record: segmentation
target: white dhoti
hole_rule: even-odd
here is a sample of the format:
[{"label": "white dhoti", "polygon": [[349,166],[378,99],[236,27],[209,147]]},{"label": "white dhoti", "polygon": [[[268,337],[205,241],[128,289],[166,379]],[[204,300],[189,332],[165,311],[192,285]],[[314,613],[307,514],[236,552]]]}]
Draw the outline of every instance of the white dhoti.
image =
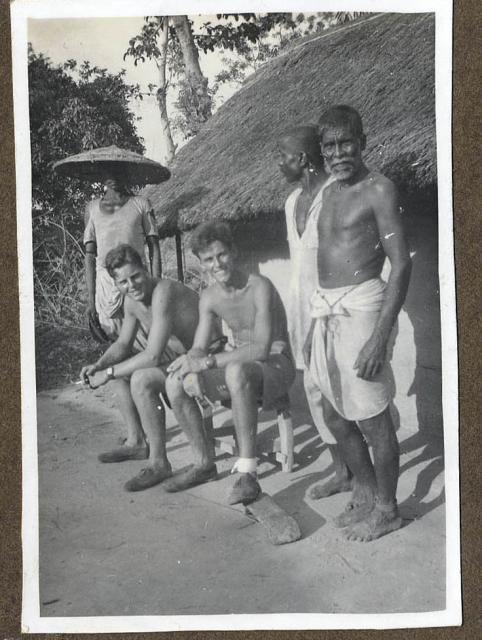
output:
[{"label": "white dhoti", "polygon": [[387,362],[379,373],[372,380],[365,380],[359,377],[354,365],[362,348],[371,336],[377,323],[384,298],[386,283],[379,278],[375,278],[357,285],[332,289],[318,288],[312,295],[311,302],[312,328],[306,346],[306,359],[310,377],[320,392],[332,405],[341,416],[350,421],[359,421],[373,417],[383,412],[392,400],[394,391],[390,366]]}]

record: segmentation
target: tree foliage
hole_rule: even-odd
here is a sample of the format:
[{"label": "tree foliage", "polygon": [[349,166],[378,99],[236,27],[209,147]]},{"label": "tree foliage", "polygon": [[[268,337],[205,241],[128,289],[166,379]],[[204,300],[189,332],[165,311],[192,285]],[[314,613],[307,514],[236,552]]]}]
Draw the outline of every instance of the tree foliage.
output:
[{"label": "tree foliage", "polygon": [[129,107],[130,100],[141,98],[138,86],[126,83],[124,70],[114,75],[85,61],[80,65],[74,60],[69,60],[63,65],[53,65],[43,54],[36,54],[30,47],[28,61],[30,121],[32,166],[33,207],[36,215],[53,213],[57,215],[61,212],[77,208],[79,198],[84,199],[90,195],[92,186],[61,178],[52,171],[54,162],[70,155],[94,148],[114,144],[138,152],[143,152],[144,147],[136,131],[136,119]]},{"label": "tree foliage", "polygon": [[[309,14],[277,13],[257,14],[253,13],[231,14],[216,14],[216,21],[208,20],[194,28],[194,22],[188,19],[193,41],[197,49],[204,54],[221,52],[224,69],[217,74],[212,85],[199,92],[186,79],[186,70],[178,34],[171,18],[164,16],[147,16],[140,33],[131,38],[124,57],[131,56],[136,64],[150,60],[159,61],[161,57],[159,42],[160,32],[165,28],[169,29],[166,61],[167,73],[162,88],[151,83],[149,91],[163,92],[163,120],[168,119],[163,125],[180,132],[185,139],[195,136],[211,109],[206,110],[206,100],[214,104],[216,94],[225,83],[240,84],[261,65],[287,48],[293,40],[354,19],[360,16],[362,12],[338,12]],[[168,115],[165,106],[165,98],[169,90],[175,96],[174,105],[176,113]]]},{"label": "tree foliage", "polygon": [[53,323],[79,323],[79,315],[82,311],[83,287],[82,260],[83,205],[96,193],[98,186],[72,179],[61,177],[54,173],[53,166],[55,161],[89,149],[113,144],[138,152],[144,152],[143,144],[136,132],[136,119],[129,107],[130,101],[139,97],[139,86],[126,84],[124,71],[112,74],[87,62],[68,61],[62,65],[53,65],[49,59],[29,48],[28,61],[30,126],[31,141],[34,272],[37,319]]}]

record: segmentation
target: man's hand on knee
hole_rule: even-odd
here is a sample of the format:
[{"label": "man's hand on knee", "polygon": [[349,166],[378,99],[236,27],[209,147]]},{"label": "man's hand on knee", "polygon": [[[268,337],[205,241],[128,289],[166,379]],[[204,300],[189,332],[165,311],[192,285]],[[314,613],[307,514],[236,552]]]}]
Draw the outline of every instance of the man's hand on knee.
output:
[{"label": "man's hand on knee", "polygon": [[191,397],[201,399],[204,395],[202,388],[200,375],[197,373],[189,373],[183,377],[183,387],[185,392]]}]

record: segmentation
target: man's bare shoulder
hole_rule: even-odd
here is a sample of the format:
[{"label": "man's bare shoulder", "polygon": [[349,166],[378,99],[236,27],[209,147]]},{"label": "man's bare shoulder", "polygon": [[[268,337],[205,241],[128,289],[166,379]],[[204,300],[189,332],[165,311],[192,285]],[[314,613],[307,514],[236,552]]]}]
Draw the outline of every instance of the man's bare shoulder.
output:
[{"label": "man's bare shoulder", "polygon": [[396,196],[397,192],[397,188],[392,180],[380,173],[372,171],[370,171],[361,183],[363,186],[366,193],[376,198],[390,198]]},{"label": "man's bare shoulder", "polygon": [[248,281],[248,283],[254,293],[257,294],[270,293],[273,287],[273,285],[270,279],[262,275],[258,274],[250,274]]},{"label": "man's bare shoulder", "polygon": [[168,300],[178,300],[184,298],[191,298],[195,300],[199,299],[197,293],[182,283],[168,278],[157,278],[153,293],[153,299],[155,297],[159,299]]}]

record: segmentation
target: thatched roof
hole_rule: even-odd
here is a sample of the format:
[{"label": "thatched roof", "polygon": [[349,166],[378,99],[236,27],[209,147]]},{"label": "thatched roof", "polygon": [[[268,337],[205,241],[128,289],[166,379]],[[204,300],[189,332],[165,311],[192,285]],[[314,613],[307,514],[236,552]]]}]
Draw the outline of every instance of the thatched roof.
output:
[{"label": "thatched roof", "polygon": [[432,14],[380,14],[331,30],[301,43],[257,71],[238,92],[229,99],[206,124],[193,140],[181,149],[173,164],[171,180],[160,187],[147,188],[161,226],[161,233],[168,235],[177,228],[188,229],[208,218],[236,220],[268,219],[281,213],[285,198],[290,189],[279,174],[276,147],[277,139],[287,127],[316,122],[324,109],[335,102],[349,104],[361,111],[368,140],[366,159],[368,165],[389,175],[406,190],[419,189],[436,182],[436,170],[434,68],[434,19]]}]

